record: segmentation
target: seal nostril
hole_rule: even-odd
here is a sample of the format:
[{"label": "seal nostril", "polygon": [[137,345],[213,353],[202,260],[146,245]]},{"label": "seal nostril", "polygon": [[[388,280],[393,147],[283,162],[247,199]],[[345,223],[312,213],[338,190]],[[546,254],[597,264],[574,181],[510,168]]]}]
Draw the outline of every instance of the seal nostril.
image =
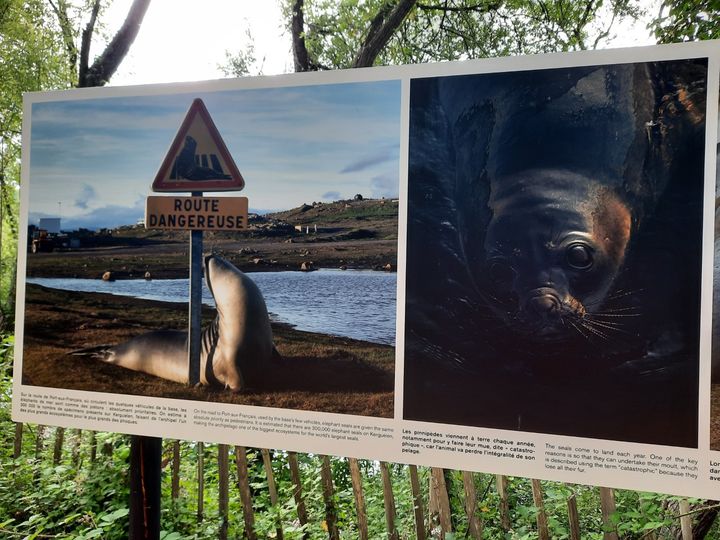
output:
[{"label": "seal nostril", "polygon": [[528,307],[537,314],[547,314],[555,312],[559,309],[559,302],[553,295],[541,295],[531,298],[528,302]]}]

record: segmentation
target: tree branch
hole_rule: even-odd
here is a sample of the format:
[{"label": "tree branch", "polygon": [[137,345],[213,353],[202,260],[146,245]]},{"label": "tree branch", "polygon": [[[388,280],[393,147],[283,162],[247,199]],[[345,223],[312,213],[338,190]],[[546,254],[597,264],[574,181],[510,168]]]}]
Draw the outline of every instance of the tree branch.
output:
[{"label": "tree branch", "polygon": [[413,7],[415,6],[416,0],[398,0],[393,8],[390,2],[386,3],[384,7],[380,9],[378,13],[372,21],[365,39],[353,62],[353,67],[369,67],[373,65],[375,60],[392,36],[394,32],[402,22]]},{"label": "tree branch", "polygon": [[494,2],[490,3],[480,3],[468,6],[433,5],[421,3],[416,3],[419,9],[431,11],[456,12],[479,12],[484,13],[497,10],[502,6],[502,2]]},{"label": "tree branch", "polygon": [[72,74],[75,74],[77,67],[77,60],[78,52],[75,44],[72,25],[67,14],[67,5],[64,0],[60,0],[56,3],[52,0],[47,0],[57,16],[66,51],[68,55],[68,63]]},{"label": "tree branch", "polygon": [[141,24],[151,0],[134,0],[126,18],[122,26],[102,53],[88,69],[86,73],[80,73],[79,86],[87,87],[104,85],[113,75],[124,58],[137,35]]},{"label": "tree branch", "polygon": [[299,72],[310,71],[310,66],[309,57],[305,42],[304,21],[304,0],[295,0],[292,9],[291,31],[292,37],[294,65],[294,71]]},{"label": "tree branch", "polygon": [[[87,74],[89,62],[89,55],[91,43],[91,40],[100,7],[100,0],[95,0],[93,5],[90,19],[86,27],[82,32],[82,36],[80,54],[79,75],[86,76]],[[79,78],[79,86],[85,86],[83,79]]]}]

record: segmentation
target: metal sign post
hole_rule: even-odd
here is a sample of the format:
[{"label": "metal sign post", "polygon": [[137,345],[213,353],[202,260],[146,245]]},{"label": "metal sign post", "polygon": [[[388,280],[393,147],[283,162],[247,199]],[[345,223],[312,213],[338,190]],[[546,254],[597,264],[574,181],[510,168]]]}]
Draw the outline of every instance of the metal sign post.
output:
[{"label": "metal sign post", "polygon": [[[202,298],[202,279],[203,263],[202,259],[203,247],[203,230],[191,230],[190,235],[190,264],[189,321],[189,339],[188,343],[189,385],[192,387],[200,383],[201,326]],[[202,197],[203,192],[192,192],[192,197]]]}]

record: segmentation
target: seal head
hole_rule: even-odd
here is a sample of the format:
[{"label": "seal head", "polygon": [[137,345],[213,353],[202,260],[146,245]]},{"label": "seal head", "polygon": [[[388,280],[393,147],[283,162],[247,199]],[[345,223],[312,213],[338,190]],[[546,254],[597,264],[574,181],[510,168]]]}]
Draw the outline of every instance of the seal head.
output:
[{"label": "seal head", "polygon": [[532,169],[519,172],[492,182],[489,203],[492,215],[484,241],[485,263],[476,279],[492,310],[509,325],[526,336],[542,340],[565,338],[569,335],[605,335],[612,325],[599,313],[614,281],[621,269],[631,235],[632,217],[628,206],[606,185],[580,173],[561,169]]}]

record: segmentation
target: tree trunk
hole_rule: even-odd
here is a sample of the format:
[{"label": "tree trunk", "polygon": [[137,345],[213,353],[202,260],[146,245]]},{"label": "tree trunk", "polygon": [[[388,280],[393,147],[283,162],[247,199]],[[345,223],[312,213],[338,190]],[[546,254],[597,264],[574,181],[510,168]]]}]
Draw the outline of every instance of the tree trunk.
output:
[{"label": "tree trunk", "polygon": [[[138,33],[143,19],[151,0],[134,0],[123,24],[105,49],[85,71],[78,73],[78,87],[89,87],[102,86],[108,82],[117,69],[128,52]],[[87,46],[89,47],[91,39],[87,39]],[[81,51],[81,58],[85,52],[85,51]]]},{"label": "tree trunk", "polygon": [[379,11],[371,23],[370,27],[364,41],[353,62],[353,67],[357,68],[364,67],[371,67],[382,50],[385,47],[395,31],[415,5],[416,0],[398,0],[394,6],[389,3],[385,4]]}]

